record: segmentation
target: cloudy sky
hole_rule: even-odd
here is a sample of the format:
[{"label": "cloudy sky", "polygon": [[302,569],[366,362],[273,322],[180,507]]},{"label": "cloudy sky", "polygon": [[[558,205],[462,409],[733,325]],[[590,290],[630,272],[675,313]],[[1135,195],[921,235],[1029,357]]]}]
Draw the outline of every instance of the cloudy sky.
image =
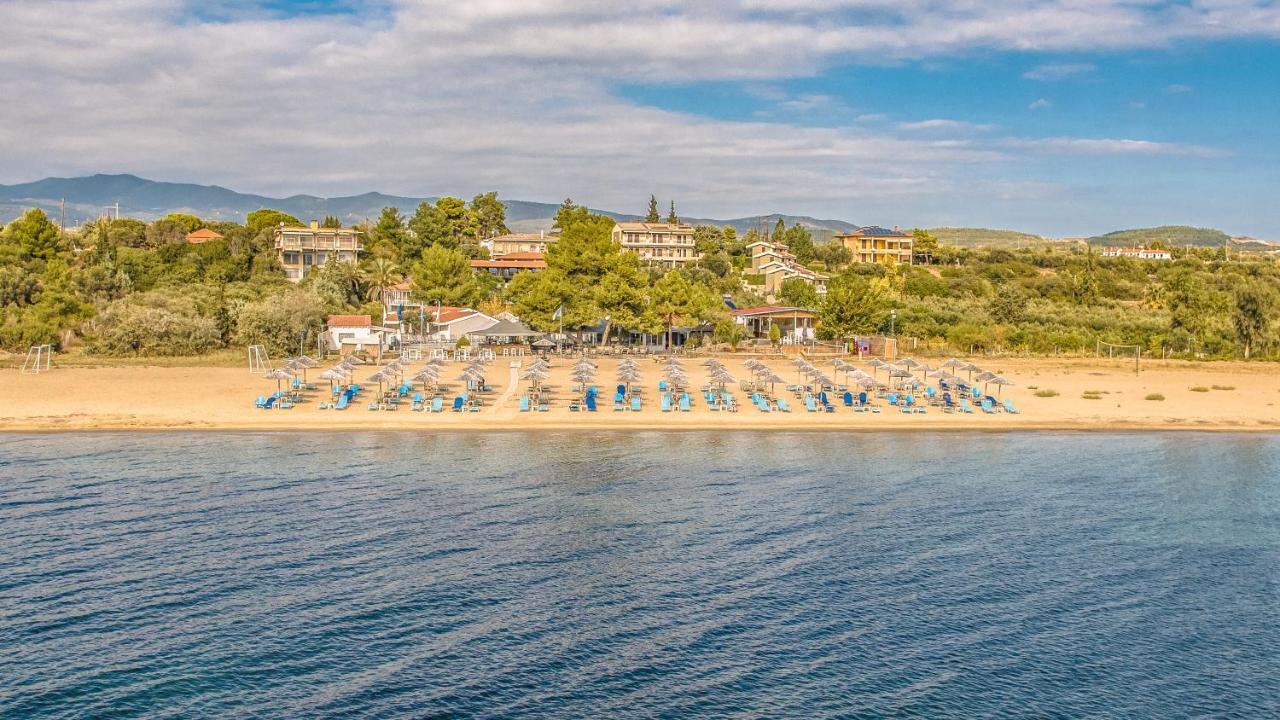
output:
[{"label": "cloudy sky", "polygon": [[703,2],[566,0],[0,0],[0,184],[98,172],[130,172],[155,179],[216,184],[258,193],[461,195],[496,189],[505,197],[555,202],[568,196],[596,207],[640,213],[651,191],[691,215],[725,217],[777,211],[901,226],[980,225],[1070,236],[1152,224],[1187,223],[1280,240],[1280,2],[1269,0],[710,0]]}]

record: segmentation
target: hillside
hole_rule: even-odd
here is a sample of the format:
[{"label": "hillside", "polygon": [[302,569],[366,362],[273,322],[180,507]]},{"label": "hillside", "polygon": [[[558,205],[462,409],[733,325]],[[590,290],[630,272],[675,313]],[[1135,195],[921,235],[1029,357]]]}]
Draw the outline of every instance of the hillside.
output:
[{"label": "hillside", "polygon": [[1052,241],[1037,235],[1010,230],[979,228],[938,227],[927,231],[936,236],[942,244],[970,247],[1002,247],[1006,248],[1027,247]]},{"label": "hillside", "polygon": [[[76,225],[100,215],[119,202],[121,215],[151,221],[172,212],[190,213],[206,219],[242,221],[248,212],[265,207],[278,209],[305,220],[333,215],[350,224],[377,217],[383,207],[394,206],[408,216],[422,201],[435,201],[437,197],[409,197],[370,192],[359,195],[327,198],[310,195],[296,195],[284,198],[242,193],[218,186],[153,181],[132,175],[99,175],[71,178],[49,178],[29,183],[0,186],[0,223],[9,222],[28,208],[39,207],[55,219],[59,217],[60,201],[65,199],[67,225]],[[856,228],[851,222],[783,214],[767,214],[725,220],[689,217],[682,220],[693,224],[730,225],[743,234],[751,227],[772,227],[780,217],[790,226],[799,223],[809,227],[819,241],[828,239],[835,233]],[[501,198],[507,208],[508,223],[513,229],[531,231],[550,229],[559,204]],[[619,220],[637,220],[640,216],[592,208],[596,211]]]},{"label": "hillside", "polygon": [[1087,239],[1091,244],[1115,246],[1143,246],[1159,241],[1169,246],[1220,247],[1230,243],[1230,237],[1221,230],[1178,225],[1116,231]]}]

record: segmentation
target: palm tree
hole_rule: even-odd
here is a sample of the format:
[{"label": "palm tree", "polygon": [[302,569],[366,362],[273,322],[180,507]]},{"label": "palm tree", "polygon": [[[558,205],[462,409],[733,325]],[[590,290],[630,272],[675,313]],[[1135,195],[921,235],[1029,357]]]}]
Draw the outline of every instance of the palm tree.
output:
[{"label": "palm tree", "polygon": [[368,284],[366,295],[369,300],[374,301],[381,300],[387,288],[397,283],[401,278],[398,268],[391,260],[384,258],[375,258],[369,264],[363,273],[363,278]]}]

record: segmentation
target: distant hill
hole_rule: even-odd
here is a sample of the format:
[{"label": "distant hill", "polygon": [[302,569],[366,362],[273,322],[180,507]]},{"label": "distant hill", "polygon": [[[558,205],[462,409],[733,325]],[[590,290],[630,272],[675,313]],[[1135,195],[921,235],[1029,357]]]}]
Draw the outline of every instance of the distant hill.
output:
[{"label": "distant hill", "polygon": [[1230,237],[1221,230],[1178,225],[1117,231],[1089,238],[1087,242],[1097,245],[1120,246],[1144,246],[1159,241],[1169,246],[1222,247],[1231,241]]},{"label": "distant hill", "polygon": [[999,247],[1010,248],[1027,247],[1052,241],[1037,235],[1011,230],[976,228],[939,227],[927,230],[937,237],[942,244],[970,247]]},{"label": "distant hill", "polygon": [[[0,186],[0,222],[8,222],[29,208],[39,207],[56,220],[60,210],[60,201],[65,199],[67,225],[71,226],[99,216],[119,202],[121,216],[152,220],[174,212],[190,213],[209,220],[243,221],[247,212],[266,207],[281,210],[305,221],[331,215],[348,224],[376,218],[384,207],[392,205],[408,216],[422,201],[435,201],[437,197],[405,197],[372,192],[351,196],[327,198],[309,195],[296,195],[284,198],[242,193],[218,186],[153,181],[132,175],[99,175],[71,178],[48,178],[34,182]],[[810,227],[818,241],[828,240],[834,233],[847,231],[858,227],[851,222],[782,214],[768,214],[726,220],[703,218],[682,218],[685,222],[721,226],[730,225],[742,234],[752,227],[772,228],[780,217],[790,226],[799,223]],[[559,204],[501,198],[507,208],[508,225],[517,230],[533,231],[550,229]],[[640,216],[592,208],[617,220],[637,220]]]}]

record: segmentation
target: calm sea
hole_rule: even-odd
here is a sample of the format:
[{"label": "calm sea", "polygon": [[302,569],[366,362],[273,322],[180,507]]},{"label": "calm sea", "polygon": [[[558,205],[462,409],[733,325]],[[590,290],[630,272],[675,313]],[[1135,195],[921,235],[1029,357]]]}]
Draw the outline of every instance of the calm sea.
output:
[{"label": "calm sea", "polygon": [[638,433],[632,434],[173,434],[0,435],[0,718],[785,717],[1274,717],[1280,714],[1280,437],[1255,435]]}]

